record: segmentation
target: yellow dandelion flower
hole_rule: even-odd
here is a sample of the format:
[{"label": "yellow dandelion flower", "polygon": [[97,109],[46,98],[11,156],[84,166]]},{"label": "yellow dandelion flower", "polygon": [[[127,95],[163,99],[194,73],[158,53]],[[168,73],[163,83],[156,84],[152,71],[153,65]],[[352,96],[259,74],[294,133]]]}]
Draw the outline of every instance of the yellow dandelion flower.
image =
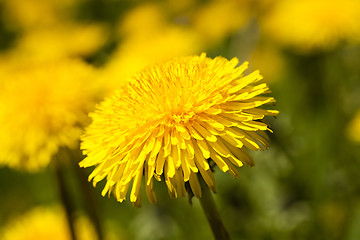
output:
[{"label": "yellow dandelion flower", "polygon": [[204,40],[209,44],[215,44],[232,34],[247,24],[250,18],[250,12],[248,8],[244,2],[233,0],[222,1],[222,0],[212,1],[205,5],[197,11],[194,15],[194,26],[195,30],[199,32],[203,36]]},{"label": "yellow dandelion flower", "polygon": [[61,22],[70,17],[73,10],[78,0],[66,0],[62,1],[52,0],[15,0],[17,1],[9,0],[1,1],[3,9],[2,13],[2,17],[5,23],[10,26],[21,27],[26,29],[37,28],[40,26],[47,26]]},{"label": "yellow dandelion flower", "polygon": [[144,174],[147,195],[151,203],[157,202],[153,187],[153,179],[160,180],[164,177],[171,197],[184,196],[186,193],[184,184],[188,181],[195,196],[201,197],[201,190],[198,180],[199,173],[211,189],[215,190],[215,182],[210,164],[212,161],[224,172],[228,171],[236,177],[238,173],[234,166],[240,167],[244,164],[253,165],[253,161],[245,149],[255,150],[268,148],[268,139],[265,133],[270,128],[262,120],[266,115],[275,116],[278,111],[259,109],[261,105],[274,102],[274,98],[259,95],[270,92],[266,83],[258,83],[263,77],[256,71],[243,77],[243,73],[248,65],[247,61],[237,68],[238,59],[234,58],[229,61],[223,57],[209,58],[203,54],[199,56],[177,58],[147,68],[137,73],[129,84],[112,97],[105,100],[91,116],[93,120],[82,137],[81,147],[87,156],[80,164],[81,167],[97,166],[88,178],[95,184],[106,177],[107,181],[102,194],[113,192],[119,202],[123,202],[132,181],[130,200],[137,207],[140,203],[140,192],[141,182]]},{"label": "yellow dandelion flower", "polygon": [[113,89],[116,89],[122,86],[130,77],[143,68],[149,65],[176,57],[197,54],[200,52],[201,40],[189,30],[182,28],[173,26],[169,26],[160,32],[155,32],[149,33],[146,37],[142,36],[131,37],[123,41],[115,51],[103,69],[102,74],[102,78],[105,79],[109,88],[109,93],[113,93]]},{"label": "yellow dandelion flower", "polygon": [[280,43],[289,46],[294,47],[300,51],[305,52],[316,50],[326,50],[332,48],[342,41],[356,41],[360,35],[360,2],[357,0],[345,0],[340,2],[335,0],[305,0],[299,1],[283,0],[277,2],[267,16],[262,19],[262,26],[265,33]]},{"label": "yellow dandelion flower", "polygon": [[134,36],[146,38],[150,35],[151,36],[154,32],[158,32],[162,31],[164,27],[168,24],[165,13],[166,13],[158,4],[154,3],[145,3],[134,8],[129,11],[124,18],[119,22],[118,31],[118,36],[121,37],[132,37]]},{"label": "yellow dandelion flower", "polygon": [[5,164],[11,167],[33,170],[46,166],[54,154],[58,151],[59,147],[67,147],[76,148],[83,127],[88,121],[87,113],[93,109],[98,96],[99,91],[95,81],[96,70],[81,61],[73,60],[62,60],[40,64],[36,63],[10,67],[6,70],[0,71],[1,86],[0,91],[0,164]]},{"label": "yellow dandelion flower", "polygon": [[[63,210],[59,208],[42,207],[38,207],[31,210],[23,215],[16,218],[0,230],[0,238],[4,240],[71,240],[70,230]],[[95,240],[97,239],[94,228],[88,219],[84,217],[78,217],[75,222],[75,233],[78,240]]]},{"label": "yellow dandelion flower", "polygon": [[108,34],[106,29],[103,25],[95,24],[84,25],[80,24],[61,24],[59,25],[55,25],[50,28],[44,28],[38,29],[24,33],[17,41],[13,49],[8,55],[13,56],[17,61],[21,58],[29,59],[30,58],[36,61],[44,61],[70,57],[85,57],[92,54],[105,44]]}]

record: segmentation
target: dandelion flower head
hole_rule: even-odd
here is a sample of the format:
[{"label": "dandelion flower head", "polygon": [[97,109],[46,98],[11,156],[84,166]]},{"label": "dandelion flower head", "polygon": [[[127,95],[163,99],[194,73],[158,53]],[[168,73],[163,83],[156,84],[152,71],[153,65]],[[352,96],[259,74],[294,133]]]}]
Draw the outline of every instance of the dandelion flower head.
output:
[{"label": "dandelion flower head", "polygon": [[244,164],[253,165],[253,162],[246,149],[257,150],[269,147],[265,132],[270,128],[262,120],[266,115],[275,116],[278,111],[256,108],[264,104],[275,102],[273,97],[258,96],[270,91],[266,83],[258,83],[262,78],[258,71],[245,76],[242,74],[249,64],[246,62],[239,66],[236,57],[229,61],[223,57],[209,58],[204,54],[198,56],[176,58],[162,63],[153,65],[137,73],[129,84],[99,105],[91,116],[93,121],[89,126],[82,137],[81,147],[87,156],[80,164],[81,167],[97,166],[88,178],[95,184],[106,177],[107,181],[102,194],[113,192],[119,202],[123,201],[131,184],[130,201],[137,207],[141,202],[140,188],[142,179],[144,174],[147,196],[151,203],[157,202],[153,187],[153,179],[160,181],[164,179],[171,197],[186,196],[185,183],[188,182],[195,197],[201,197],[201,189],[198,179],[199,174],[211,189],[216,190],[211,164],[215,163],[222,171],[229,172],[236,177],[238,173],[236,168]]},{"label": "dandelion flower head", "polygon": [[100,91],[95,81],[96,72],[93,68],[79,60],[62,60],[45,63],[28,63],[9,67],[0,72],[1,77],[0,88],[0,144],[1,148],[0,155],[0,163],[12,167],[34,171],[46,166],[60,147],[76,148],[83,126],[89,121],[87,113],[93,109],[96,100]]}]

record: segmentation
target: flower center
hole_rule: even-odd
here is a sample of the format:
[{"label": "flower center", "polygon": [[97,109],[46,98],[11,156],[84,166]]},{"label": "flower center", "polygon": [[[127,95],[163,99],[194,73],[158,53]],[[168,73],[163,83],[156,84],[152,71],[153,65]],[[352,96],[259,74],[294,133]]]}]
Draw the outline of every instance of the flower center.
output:
[{"label": "flower center", "polygon": [[176,123],[185,124],[189,122],[189,120],[190,120],[194,117],[195,113],[192,111],[187,111],[185,112],[179,111],[175,112],[172,112],[167,114],[165,118],[165,122],[172,124],[176,122]]}]

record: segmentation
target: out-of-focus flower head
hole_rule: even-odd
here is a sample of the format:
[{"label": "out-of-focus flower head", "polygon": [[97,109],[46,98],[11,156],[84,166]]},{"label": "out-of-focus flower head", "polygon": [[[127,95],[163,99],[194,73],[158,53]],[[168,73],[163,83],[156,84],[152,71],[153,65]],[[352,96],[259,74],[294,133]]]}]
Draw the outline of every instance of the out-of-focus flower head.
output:
[{"label": "out-of-focus flower head", "polygon": [[237,67],[239,61],[235,58],[230,61],[222,57],[208,58],[203,53],[201,56],[181,57],[148,67],[137,73],[131,82],[111,97],[106,99],[91,116],[93,120],[83,136],[81,147],[87,156],[80,164],[81,167],[97,166],[88,178],[95,184],[107,177],[107,181],[102,194],[113,192],[119,202],[125,199],[129,187],[132,181],[130,200],[137,207],[141,201],[140,191],[143,174],[145,174],[146,192],[150,202],[155,203],[156,199],[153,189],[153,177],[159,181],[163,175],[171,197],[186,196],[185,183],[188,182],[196,198],[201,196],[201,190],[198,180],[199,174],[211,189],[215,191],[215,181],[210,165],[212,161],[224,172],[228,171],[237,178],[237,169],[233,166],[254,165],[246,149],[255,150],[268,148],[268,140],[265,131],[271,131],[263,119],[266,115],[272,116],[277,115],[278,111],[261,109],[257,107],[276,101],[271,97],[259,96],[270,91],[266,83],[258,83],[262,78],[258,70],[244,77],[243,73],[249,63],[245,63]]},{"label": "out-of-focus flower head", "polygon": [[[71,237],[67,221],[64,213],[62,209],[53,207],[37,207],[10,222],[0,230],[0,239],[5,240],[71,240]],[[97,240],[94,228],[86,217],[78,217],[75,222],[75,233],[78,240]]]},{"label": "out-of-focus flower head", "polygon": [[211,45],[219,42],[225,38],[232,34],[248,23],[250,16],[250,11],[245,1],[229,0],[216,0],[208,2],[198,9],[193,15],[193,26],[197,32],[201,35],[206,43]]},{"label": "out-of-focus flower head", "polygon": [[297,51],[305,53],[322,50],[327,50],[331,49],[341,42],[358,40],[360,35],[360,2],[357,0],[345,0],[340,2],[335,0],[303,0],[299,1],[285,0],[280,0],[273,8],[262,20],[262,28],[266,35],[272,37],[273,39],[286,46],[294,47]]},{"label": "out-of-focus flower head", "polygon": [[14,47],[6,53],[2,57],[7,59],[14,58],[14,61],[19,61],[22,59],[36,61],[50,61],[63,58],[74,57],[85,57],[91,55],[102,46],[107,41],[108,33],[105,27],[101,25],[95,24],[84,25],[71,23],[72,24],[66,24],[56,25],[50,28],[43,28],[35,29],[31,31],[25,32],[17,40]]},{"label": "out-of-focus flower head", "polygon": [[109,92],[113,92],[113,90],[125,84],[133,74],[150,64],[163,61],[175,57],[194,54],[199,52],[201,47],[201,42],[192,32],[180,27],[169,27],[160,32],[153,33],[146,38],[140,37],[139,38],[135,37],[124,40],[109,60],[103,70],[103,81],[108,83]]},{"label": "out-of-focus flower head", "polygon": [[70,17],[71,17],[72,9],[76,3],[82,0],[64,0],[60,1],[54,0],[3,0],[2,3],[3,9],[2,13],[4,13],[2,17],[4,22],[11,27],[26,29],[29,29],[59,24]]},{"label": "out-of-focus flower head", "polygon": [[161,31],[169,24],[167,18],[166,13],[159,4],[151,3],[145,3],[147,4],[140,5],[130,10],[120,22],[118,28],[118,34],[120,37],[131,38],[135,37],[140,39],[141,37],[146,38],[150,35],[150,37],[153,33],[157,33]]},{"label": "out-of-focus flower head", "polygon": [[347,130],[346,133],[349,139],[354,142],[356,143],[360,143],[360,110],[358,110],[353,118],[350,122],[346,130]]},{"label": "out-of-focus flower head", "polygon": [[88,123],[87,113],[94,108],[95,102],[101,96],[101,89],[95,80],[97,74],[95,69],[79,60],[69,60],[64,59],[56,61],[27,63],[15,63],[2,66],[0,88],[0,163],[13,167],[33,171],[46,166],[60,147],[76,148],[83,126]]},{"label": "out-of-focus flower head", "polygon": [[119,35],[123,38],[118,47],[113,53],[104,67],[103,72],[103,80],[107,82],[110,89],[109,92],[112,93],[114,89],[120,87],[129,80],[132,75],[146,66],[154,63],[163,61],[175,57],[196,54],[201,52],[202,42],[199,36],[193,31],[183,26],[168,22],[163,10],[161,6],[157,4],[145,4],[137,7],[131,11],[119,22]]}]

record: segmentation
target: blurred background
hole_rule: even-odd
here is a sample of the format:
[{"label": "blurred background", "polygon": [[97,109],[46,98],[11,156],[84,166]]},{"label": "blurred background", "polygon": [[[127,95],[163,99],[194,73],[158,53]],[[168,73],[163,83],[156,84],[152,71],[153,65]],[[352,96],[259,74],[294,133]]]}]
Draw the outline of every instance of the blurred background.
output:
[{"label": "blurred background", "polygon": [[139,0],[0,0],[0,239],[71,239],[67,221],[68,215],[75,224],[76,239],[98,239],[97,233],[101,233],[104,239],[212,239],[212,234],[196,198],[189,204],[189,198],[170,199],[164,182],[154,183],[159,203],[153,207],[144,196],[142,208],[133,208],[129,202],[117,203],[114,197],[101,197],[104,181],[94,188],[86,181],[91,169],[80,169],[77,165],[82,158],[78,144],[82,130],[89,122],[87,115],[96,104],[126,82],[130,76],[147,65],[174,57],[199,54],[205,51],[209,57],[222,56],[250,62],[250,71],[259,69],[277,101],[275,108],[281,112],[276,119],[268,119],[274,132],[270,134],[271,146],[268,151],[251,153],[255,160],[256,166],[239,168],[240,177],[236,179],[216,169],[217,192],[215,198],[224,221],[232,238],[254,240],[333,239],[356,240],[360,238],[360,0],[350,0],[181,0],[145,1]]}]

